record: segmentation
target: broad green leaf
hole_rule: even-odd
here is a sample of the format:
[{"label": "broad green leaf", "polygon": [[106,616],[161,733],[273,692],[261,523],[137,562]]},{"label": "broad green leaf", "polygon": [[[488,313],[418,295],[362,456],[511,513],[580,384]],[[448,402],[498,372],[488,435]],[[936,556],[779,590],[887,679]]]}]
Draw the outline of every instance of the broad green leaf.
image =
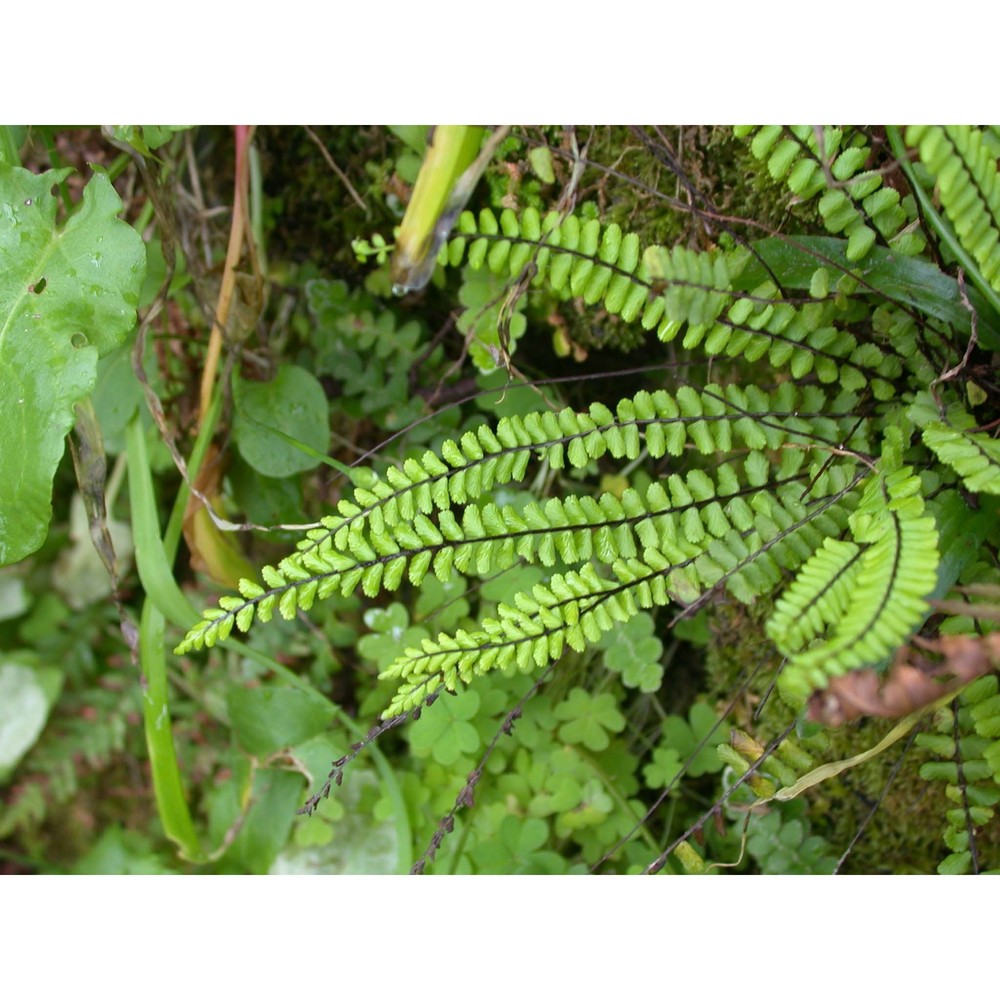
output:
[{"label": "broad green leaf", "polygon": [[[249,794],[250,808],[235,838],[219,863],[217,871],[222,874],[265,874],[270,870],[279,854],[288,842],[296,811],[302,802],[305,781],[300,774],[285,770],[265,769],[256,772]],[[241,805],[236,799],[238,788],[235,781],[225,786],[215,804],[211,823],[214,842],[218,842],[240,817]]]},{"label": "broad green leaf", "polygon": [[263,383],[246,381],[238,377],[234,378],[234,434],[239,451],[246,462],[263,475],[275,477],[285,477],[316,467],[325,455],[329,443],[328,402],[320,382],[309,371],[294,365],[283,365],[271,382]]},{"label": "broad green leaf", "polygon": [[142,387],[132,369],[131,349],[124,347],[101,359],[97,367],[96,382],[91,396],[103,439],[106,454],[115,455],[125,450],[125,429],[143,398]]},{"label": "broad green leaf", "polygon": [[7,781],[24,754],[34,745],[42,730],[61,686],[61,674],[53,668],[34,669],[30,666],[12,661],[0,663],[0,783]]},{"label": "broad green leaf", "polygon": [[74,423],[73,405],[89,393],[95,384],[98,359],[120,345],[135,325],[138,296],[145,269],[145,252],[140,235],[116,217],[123,205],[105,175],[97,173],[84,188],[82,204],[63,226],[56,226],[57,201],[51,190],[71,172],[65,169],[37,175],[17,166],[0,165],[0,564],[16,562],[37,549],[44,540],[51,515],[52,479],[64,449],[64,437]]},{"label": "broad green leaf", "polygon": [[301,743],[322,732],[330,723],[334,712],[318,698],[291,688],[233,688],[228,694],[227,703],[234,732],[240,744],[247,752],[258,756]]},{"label": "broad green leaf", "polygon": [[301,483],[296,479],[263,476],[237,457],[227,474],[232,488],[234,500],[250,521],[257,524],[274,525],[285,523],[293,523],[299,520],[304,504]]}]

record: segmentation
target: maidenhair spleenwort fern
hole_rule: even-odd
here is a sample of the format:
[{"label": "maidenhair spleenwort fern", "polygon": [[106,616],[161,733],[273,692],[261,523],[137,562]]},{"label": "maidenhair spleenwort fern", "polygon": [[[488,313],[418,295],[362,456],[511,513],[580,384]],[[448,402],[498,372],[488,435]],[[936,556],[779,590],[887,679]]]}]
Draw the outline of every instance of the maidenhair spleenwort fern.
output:
[{"label": "maidenhair spleenwort fern", "polygon": [[950,852],[939,865],[938,871],[943,874],[959,874],[980,870],[975,840],[993,819],[1000,799],[1000,697],[996,673],[979,678],[967,687],[951,710],[939,715],[935,732],[923,733],[917,736],[917,744],[936,756],[938,760],[926,763],[921,767],[921,776],[930,781],[940,780],[946,782],[946,796],[953,806],[947,810],[944,841]]},{"label": "maidenhair spleenwort fern", "polygon": [[[908,260],[927,245],[913,198],[887,185],[883,143],[859,129],[770,128],[745,131],[752,153],[787,184],[797,207],[813,201],[828,236],[788,240],[792,253],[782,257],[768,240],[703,251],[655,246],[587,214],[464,212],[437,259],[446,266],[488,270],[526,293],[597,308],[735,371],[769,369],[757,386],[728,381],[638,393],[616,405],[546,411],[484,424],[362,482],[282,561],[219,602],[177,647],[179,654],[206,647],[277,613],[288,619],[322,599],[360,589],[369,597],[457,572],[486,577],[523,560],[548,569],[549,576],[472,628],[425,639],[388,666],[383,675],[400,683],[387,715],[409,711],[440,689],[455,690],[489,671],[537,671],[570,650],[581,650],[643,609],[672,605],[680,618],[723,590],[742,603],[779,595],[766,632],[786,659],[780,689],[797,705],[839,673],[882,663],[926,621],[931,594],[951,584],[970,556],[940,549],[935,509],[965,507],[958,489],[996,493],[1000,464],[995,442],[962,407],[953,383],[971,332],[997,322],[985,312],[970,319],[961,282],[925,262]],[[996,174],[973,136],[906,133],[938,178],[946,210],[969,251],[993,282]],[[533,463],[593,472],[605,457],[630,461],[670,458],[669,470],[643,491],[562,496],[520,507],[493,499],[494,488],[527,480]],[[949,292],[953,306],[926,292],[928,276]],[[945,138],[952,144],[959,169],[939,151]],[[929,387],[945,370],[953,374],[932,394]],[[685,472],[677,464],[688,455],[696,459]]]},{"label": "maidenhair spleenwort fern", "polygon": [[907,145],[918,148],[921,161],[934,176],[942,205],[962,245],[975,259],[985,280],[996,290],[1000,291],[1000,181],[998,177],[996,146],[985,131],[968,126],[912,126],[906,132]]},{"label": "maidenhair spleenwort fern", "polygon": [[891,443],[849,521],[852,541],[829,538],[802,568],[795,581],[780,598],[766,628],[780,651],[790,658],[780,679],[787,693],[798,699],[825,685],[826,679],[880,660],[905,641],[929,609],[925,599],[935,587],[939,557],[934,519],[925,515],[919,477],[900,463],[900,432],[889,427],[886,441]]},{"label": "maidenhair spleenwort fern", "polygon": [[636,322],[666,343],[679,337],[684,349],[702,348],[708,355],[759,362],[766,357],[771,366],[801,379],[814,372],[820,382],[857,390],[867,387],[878,399],[891,398],[905,360],[915,352],[914,336],[861,343],[848,326],[859,314],[848,301],[817,287],[813,295],[785,301],[770,278],[741,288],[741,277],[755,257],[745,246],[728,253],[699,253],[682,248],[641,247],[638,235],[623,234],[619,226],[570,216],[563,220],[554,212],[543,218],[530,207],[519,218],[509,209],[497,216],[487,208],[476,217],[470,212],[463,213],[457,225],[458,234],[441,252],[440,261],[457,267],[464,259],[473,270],[484,268],[510,278],[529,275],[533,284],[564,297],[581,297],[586,305],[597,305],[628,322]]},{"label": "maidenhair spleenwort fern", "polygon": [[750,138],[750,150],[756,158],[765,162],[772,179],[784,181],[798,204],[816,199],[819,213],[828,232],[847,236],[847,260],[861,262],[878,243],[904,255],[920,254],[926,244],[923,236],[914,226],[917,216],[914,198],[902,198],[896,190],[887,185],[881,172],[868,168],[874,157],[872,138],[859,130],[832,127],[770,125],[757,129],[749,127],[735,129],[738,134]]},{"label": "maidenhair spleenwort fern", "polygon": [[[783,571],[796,568],[828,533],[841,531],[857,498],[858,463],[830,460],[826,439],[862,448],[867,445],[865,429],[854,416],[855,399],[841,395],[831,410],[821,389],[786,383],[772,394],[711,386],[700,393],[685,386],[674,397],[661,390],[621,401],[615,414],[595,403],[586,415],[567,410],[501,420],[495,430],[485,426],[386,473],[338,504],[338,513],[307,534],[294,554],[261,572],[265,586],[242,580],[240,597],[224,597],[177,649],[180,653],[210,645],[276,612],[289,619],[318,599],[360,588],[369,596],[398,588],[405,579],[418,586],[429,571],[446,581],[453,568],[486,576],[520,560],[581,568],[557,574],[483,624],[482,631],[437,637],[393,664],[386,674],[404,681],[391,710],[405,711],[441,685],[450,689],[489,669],[528,669],[556,659],[566,645],[578,650],[642,608],[674,602],[687,606],[720,585],[747,602],[779,584]],[[524,478],[533,455],[555,468],[582,468],[605,454],[635,460],[643,447],[652,456],[681,455],[688,446],[708,456],[737,449],[746,456],[719,466],[712,475],[698,469],[653,484],[645,493],[557,498],[518,509],[481,500],[496,486]],[[595,562],[611,569],[610,577],[597,572]]]}]

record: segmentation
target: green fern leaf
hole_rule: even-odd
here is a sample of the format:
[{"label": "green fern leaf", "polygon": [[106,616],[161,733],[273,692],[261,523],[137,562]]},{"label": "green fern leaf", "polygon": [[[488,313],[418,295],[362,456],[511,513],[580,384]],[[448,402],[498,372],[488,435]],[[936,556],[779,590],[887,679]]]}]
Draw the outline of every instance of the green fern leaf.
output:
[{"label": "green fern leaf", "polygon": [[995,154],[991,151],[982,130],[969,126],[915,126],[908,129],[906,135],[907,144],[918,148],[921,160],[934,176],[944,209],[962,245],[978,263],[983,277],[995,290],[1000,291],[1000,182]]},{"label": "green fern leaf", "polygon": [[[790,659],[779,682],[785,695],[796,702],[827,683],[829,677],[884,660],[920,624],[928,609],[926,599],[936,585],[938,560],[937,533],[933,518],[925,517],[919,478],[886,452],[881,471],[871,479],[850,522],[854,543],[825,543],[824,549],[804,566],[792,588],[787,591],[768,624],[768,632]],[[829,634],[807,648],[799,647],[827,625]]]}]

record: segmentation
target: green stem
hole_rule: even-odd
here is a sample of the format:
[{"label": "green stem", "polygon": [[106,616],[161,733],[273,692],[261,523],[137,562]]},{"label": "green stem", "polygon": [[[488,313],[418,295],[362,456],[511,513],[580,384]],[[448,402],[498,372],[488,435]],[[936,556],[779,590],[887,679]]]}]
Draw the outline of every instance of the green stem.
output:
[{"label": "green stem", "polygon": [[18,140],[18,126],[0,126],[0,165],[17,166],[21,164],[19,153],[21,143]]},{"label": "green stem", "polygon": [[[41,137],[52,168],[57,169],[65,165],[56,147],[52,128],[42,128],[37,131]],[[58,187],[63,206],[67,214],[73,210],[73,202],[65,179],[59,182]]]},{"label": "green stem", "polygon": [[476,159],[485,129],[479,126],[442,126],[435,129],[400,227],[391,264],[392,281],[398,294],[424,287],[432,275],[440,247],[450,228],[450,223],[440,232],[440,220],[445,214],[458,180]]},{"label": "green stem", "polygon": [[[198,616],[174,579],[172,565],[181,533],[184,509],[189,491],[186,485],[179,491],[165,539],[160,538],[158,516],[146,445],[145,428],[137,412],[126,428],[126,448],[136,564],[146,595],[140,622],[139,655],[143,678],[143,708],[146,739],[157,806],[166,836],[178,846],[182,858],[193,862],[206,861],[187,805],[172,734],[165,652],[165,627],[167,618],[183,629]],[[193,477],[205,453],[219,408],[213,405],[192,454],[189,472]]]},{"label": "green stem", "polygon": [[206,860],[187,805],[174,745],[169,709],[164,637],[165,618],[151,600],[144,603],[140,627],[140,660],[143,672],[143,710],[146,740],[157,807],[166,836],[178,846],[181,858],[196,863]]},{"label": "green stem", "polygon": [[248,147],[249,171],[249,194],[250,226],[253,239],[253,244],[256,250],[260,273],[266,276],[268,272],[265,241],[263,209],[264,209],[263,174],[259,152],[255,144],[251,142]]},{"label": "green stem", "polygon": [[126,448],[129,470],[129,486],[136,564],[140,579],[147,597],[166,618],[178,627],[185,628],[198,616],[174,579],[172,565],[176,544],[170,545],[160,538],[157,510],[146,445],[145,429],[139,415],[135,414],[126,429]]}]

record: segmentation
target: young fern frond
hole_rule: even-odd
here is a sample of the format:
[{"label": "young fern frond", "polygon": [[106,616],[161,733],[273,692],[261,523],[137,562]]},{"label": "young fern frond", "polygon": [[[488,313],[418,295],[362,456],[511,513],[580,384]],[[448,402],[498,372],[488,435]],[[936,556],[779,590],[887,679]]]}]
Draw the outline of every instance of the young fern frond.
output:
[{"label": "young fern frond", "polygon": [[982,276],[995,290],[1000,291],[1000,178],[998,174],[996,156],[982,130],[971,126],[911,126],[906,133],[906,145],[917,148],[922,162],[933,174],[943,207],[962,245],[978,263]]},{"label": "young fern frond", "polygon": [[789,126],[769,125],[758,129],[754,127],[736,128],[736,134],[751,138],[750,149],[756,159],[766,161],[771,178],[784,181],[799,202],[819,198],[818,209],[828,232],[835,234],[843,233],[848,238],[847,259],[861,262],[877,242],[905,255],[920,254],[926,243],[921,235],[906,228],[916,215],[912,202],[902,203],[898,192],[884,184],[883,176],[869,167],[874,152],[864,132],[828,126],[822,129],[808,125]]},{"label": "young fern frond", "polygon": [[940,461],[958,473],[966,489],[977,493],[1000,494],[1000,442],[985,432],[975,432],[976,420],[960,403],[954,402],[943,412],[935,403],[930,393],[925,391],[917,394],[907,412],[909,417],[920,427],[924,443]]},{"label": "young fern frond", "polygon": [[923,427],[923,441],[939,459],[959,474],[966,489],[977,493],[1000,494],[1000,442],[985,433],[976,433],[940,422],[933,422]]},{"label": "young fern frond", "polygon": [[830,677],[882,661],[920,625],[929,608],[926,599],[936,586],[938,560],[937,531],[933,517],[925,516],[919,477],[898,460],[898,446],[887,448],[877,473],[870,478],[859,506],[849,520],[853,542],[827,540],[777,602],[766,631],[789,659],[781,678],[782,691],[792,699],[805,699],[812,691],[824,687]]}]

